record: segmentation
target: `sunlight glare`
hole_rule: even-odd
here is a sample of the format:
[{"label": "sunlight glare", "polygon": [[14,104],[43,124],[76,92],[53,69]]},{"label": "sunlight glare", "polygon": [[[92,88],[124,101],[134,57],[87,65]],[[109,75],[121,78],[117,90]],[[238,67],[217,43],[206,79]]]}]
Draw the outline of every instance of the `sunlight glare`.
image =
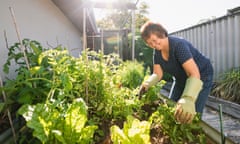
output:
[{"label": "sunlight glare", "polygon": [[94,2],[116,2],[118,0],[91,0]]}]

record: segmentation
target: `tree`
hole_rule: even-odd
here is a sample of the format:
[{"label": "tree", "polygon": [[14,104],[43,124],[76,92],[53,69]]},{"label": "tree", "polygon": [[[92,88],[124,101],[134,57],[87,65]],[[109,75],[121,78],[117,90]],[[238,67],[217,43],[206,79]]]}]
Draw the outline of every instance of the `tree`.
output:
[{"label": "tree", "polygon": [[[97,22],[98,27],[104,29],[109,29],[107,30],[116,29],[131,28],[132,17],[131,16],[131,10],[123,9],[110,9],[104,18],[98,21]],[[139,0],[137,0],[136,5],[137,9],[135,11],[135,17],[136,27],[136,31],[139,31],[142,24],[149,20],[146,16],[147,13],[148,15],[148,10],[147,10],[149,7],[144,1],[140,2],[139,7],[138,4]],[[128,2],[134,1],[132,0],[128,0]]]},{"label": "tree", "polygon": [[150,12],[148,12],[149,6],[145,3],[147,2],[142,1],[144,2],[141,2],[139,8],[138,6],[138,11],[136,13],[136,31],[139,32],[141,27],[145,22],[149,20],[146,15]]},{"label": "tree", "polygon": [[[143,24],[150,19],[147,16],[149,7],[145,1],[141,0],[142,1],[137,0],[136,5],[137,9],[135,11],[135,29],[136,33],[135,48],[135,59],[140,62],[143,62],[144,66],[146,72],[148,68],[152,71],[152,49],[146,46],[140,35],[140,29]],[[131,29],[132,17],[131,10],[111,9],[104,18],[98,21],[97,22],[98,27],[106,30],[121,29]],[[130,33],[127,40],[128,40],[128,47],[124,48],[125,50],[125,54],[130,54],[131,52],[131,48],[132,38]]]}]

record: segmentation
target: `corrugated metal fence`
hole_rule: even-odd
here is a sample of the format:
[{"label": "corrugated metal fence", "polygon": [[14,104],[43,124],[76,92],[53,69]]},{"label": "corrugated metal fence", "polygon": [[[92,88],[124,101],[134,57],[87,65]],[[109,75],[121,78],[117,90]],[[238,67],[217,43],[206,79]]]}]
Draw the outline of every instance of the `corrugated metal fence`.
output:
[{"label": "corrugated metal fence", "polygon": [[240,6],[233,11],[228,11],[228,14],[219,18],[212,20],[184,29],[170,34],[175,36],[182,37],[188,40],[205,55],[210,58],[212,63],[214,67],[214,77],[215,79],[219,78],[220,74],[232,68],[240,67]]}]

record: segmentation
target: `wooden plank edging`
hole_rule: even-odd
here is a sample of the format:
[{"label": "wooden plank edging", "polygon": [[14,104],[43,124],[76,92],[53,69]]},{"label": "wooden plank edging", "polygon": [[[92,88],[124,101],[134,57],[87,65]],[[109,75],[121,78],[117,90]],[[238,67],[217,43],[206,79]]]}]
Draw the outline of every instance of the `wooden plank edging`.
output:
[{"label": "wooden plank edging", "polygon": [[[205,122],[201,120],[200,123],[200,125],[207,136],[211,139],[217,144],[221,144],[222,143],[221,140],[221,133],[211,126]],[[225,143],[223,144],[235,144],[235,142],[229,138],[227,137],[225,137]]]},{"label": "wooden plank edging", "polygon": [[209,96],[207,101],[206,104],[208,106],[214,109],[218,110],[219,108],[219,104],[223,105],[222,106],[222,112],[235,118],[240,119],[240,105],[237,104],[229,101],[227,101],[223,99],[218,98],[213,96]]}]

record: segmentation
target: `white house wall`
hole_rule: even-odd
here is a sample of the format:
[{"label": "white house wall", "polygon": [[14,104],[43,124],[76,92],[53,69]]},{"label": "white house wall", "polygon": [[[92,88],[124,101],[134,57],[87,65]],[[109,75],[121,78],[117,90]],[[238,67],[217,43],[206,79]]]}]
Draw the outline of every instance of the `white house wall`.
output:
[{"label": "white house wall", "polygon": [[16,42],[18,42],[18,38],[16,32],[16,31],[9,7],[13,8],[15,15],[17,24],[21,35],[21,39],[28,38],[40,42],[45,48],[54,47],[61,44],[63,46],[68,48],[71,54],[75,56],[79,56],[79,52],[82,50],[81,34],[78,30],[56,6],[52,1],[48,0],[1,0],[0,3],[0,64],[0,73],[3,80],[5,76],[10,77],[14,76],[13,69],[8,76],[3,73],[3,66],[6,61],[7,57],[8,49],[7,51],[4,35],[4,31],[6,31],[8,43],[9,47]]}]

